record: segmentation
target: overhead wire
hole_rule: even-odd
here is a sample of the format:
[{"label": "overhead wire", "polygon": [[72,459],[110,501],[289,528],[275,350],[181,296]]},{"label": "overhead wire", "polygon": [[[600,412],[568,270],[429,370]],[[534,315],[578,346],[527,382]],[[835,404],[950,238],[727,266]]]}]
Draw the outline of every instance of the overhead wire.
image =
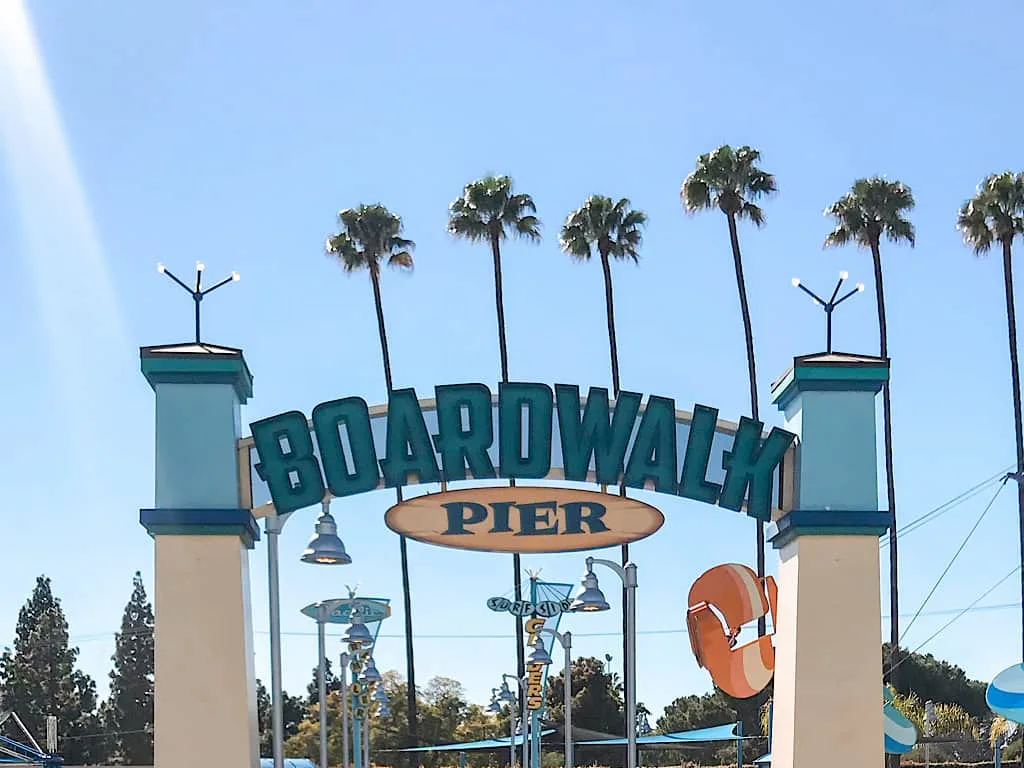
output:
[{"label": "overhead wire", "polygon": [[1009,478],[1008,476],[1004,476],[992,497],[974,523],[926,596],[911,620],[904,628],[899,640],[903,640],[929,601],[964,549],[999,496]]}]

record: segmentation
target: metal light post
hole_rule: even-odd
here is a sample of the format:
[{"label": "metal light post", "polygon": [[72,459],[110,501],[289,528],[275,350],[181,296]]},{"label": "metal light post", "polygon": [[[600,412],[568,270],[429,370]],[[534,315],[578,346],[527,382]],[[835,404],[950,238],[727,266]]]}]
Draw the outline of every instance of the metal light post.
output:
[{"label": "metal light post", "polygon": [[[372,646],[366,650],[368,657],[360,681],[366,686],[368,690],[373,690],[376,685],[381,681],[381,676],[372,657]],[[367,703],[367,715],[364,719],[364,760],[363,762],[364,768],[370,768],[370,720],[369,715],[372,705],[372,701]]]},{"label": "metal light post", "polygon": [[[522,701],[521,724],[522,748],[522,768],[528,768],[529,763],[528,756],[528,742],[527,737],[528,727],[527,686],[528,676],[526,675],[520,678],[510,674],[502,674],[502,684],[498,696],[499,700],[508,702],[510,707],[510,715],[515,712],[515,706],[518,701]],[[514,727],[515,717],[510,717],[512,733],[510,740],[511,766],[514,766],[515,760]],[[516,681],[520,695],[518,697],[510,689],[508,683],[510,679]]]},{"label": "metal light post", "polygon": [[[274,515],[266,518],[265,529],[267,536],[270,640],[272,745],[274,768],[284,768],[283,750],[283,694],[281,672],[281,616],[279,570],[279,537],[291,513],[283,515]],[[314,536],[302,557],[303,562],[322,564],[350,564],[351,560],[336,532],[336,525],[329,511],[330,499],[322,501],[322,512],[318,519]],[[321,678],[325,656],[321,647],[319,666]],[[321,723],[321,740],[326,743],[326,727]],[[326,711],[325,696],[320,695],[321,712]]]},{"label": "metal light post", "polygon": [[318,609],[317,623],[318,645],[318,692],[320,739],[320,768],[327,768],[327,743],[328,739],[326,693],[326,623],[325,608],[322,604]]},{"label": "metal light post", "polygon": [[[925,736],[929,738],[934,736],[934,727],[937,720],[937,715],[934,703],[931,699],[925,702]],[[924,755],[926,768],[930,768],[930,741],[925,739],[924,746]]]},{"label": "metal light post", "polygon": [[832,313],[840,304],[855,294],[864,290],[864,283],[858,281],[855,288],[837,299],[841,287],[848,277],[848,272],[842,270],[839,274],[839,280],[829,300],[822,299],[801,283],[800,279],[796,277],[792,278],[792,285],[808,294],[814,303],[823,307],[826,315],[826,353],[832,353]]},{"label": "metal light post", "polygon": [[203,262],[197,260],[195,285],[192,289],[171,272],[161,263],[157,263],[157,270],[168,277],[191,295],[195,306],[195,343],[200,345],[200,307],[202,299],[211,292],[231,282],[237,281],[241,278],[238,272],[232,272],[230,276],[210,287],[205,289],[201,287],[202,276],[205,266]]},{"label": "metal light post", "polygon": [[348,695],[346,677],[350,660],[350,656],[348,652],[343,652],[340,656],[340,675],[342,686],[341,697],[342,719],[343,730],[342,731],[342,757],[341,768],[348,768],[349,760],[349,734],[348,711]]},{"label": "metal light post", "polygon": [[[559,633],[558,631],[548,628],[541,628],[537,631],[538,635],[550,635],[561,645],[564,651],[564,693],[563,697],[564,715],[564,754],[565,768],[574,768],[574,746],[572,734],[572,709],[571,650],[572,636],[570,632]],[[532,654],[530,660],[537,661]],[[548,655],[548,664],[551,660]]]},{"label": "metal light post", "polygon": [[626,708],[627,768],[637,768],[636,701],[636,608],[637,568],[635,564],[630,562],[623,566],[611,560],[588,557],[586,561],[586,571],[581,583],[583,588],[572,603],[570,610],[577,612],[593,612],[609,610],[610,606],[599,587],[598,580],[592,569],[595,564],[604,566],[615,572],[623,582],[625,595],[626,623],[625,643],[626,649]]}]

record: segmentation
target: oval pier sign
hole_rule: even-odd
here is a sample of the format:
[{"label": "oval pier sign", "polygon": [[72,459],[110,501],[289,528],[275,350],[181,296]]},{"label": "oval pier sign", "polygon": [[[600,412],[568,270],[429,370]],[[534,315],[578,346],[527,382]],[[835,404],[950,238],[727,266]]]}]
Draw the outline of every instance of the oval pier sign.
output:
[{"label": "oval pier sign", "polygon": [[665,522],[660,510],[638,500],[610,494],[576,489],[516,486],[467,489],[414,497],[390,508],[385,515],[386,525],[395,532],[420,542],[460,549],[493,552],[524,553],[570,552],[602,548],[636,541],[656,532]]}]

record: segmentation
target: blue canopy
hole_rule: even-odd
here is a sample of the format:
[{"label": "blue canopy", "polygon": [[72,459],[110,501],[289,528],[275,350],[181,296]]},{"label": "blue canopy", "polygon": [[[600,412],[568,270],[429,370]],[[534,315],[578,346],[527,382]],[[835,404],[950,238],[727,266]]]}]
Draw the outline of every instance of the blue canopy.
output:
[{"label": "blue canopy", "polygon": [[[287,768],[317,768],[311,760],[304,758],[284,758],[283,765]],[[273,758],[260,758],[260,768],[273,768],[274,763]]]},{"label": "blue canopy", "polygon": [[754,763],[758,765],[771,765],[771,752],[769,752],[756,759]]},{"label": "blue canopy", "polygon": [[[685,743],[734,740],[738,738],[736,722],[712,727],[664,734],[654,734],[637,738],[637,745],[668,745]],[[628,741],[624,738],[610,739],[580,742],[581,745],[626,745]]]},{"label": "blue canopy", "polygon": [[[457,751],[468,751],[490,749],[508,749],[512,746],[509,737],[493,738],[470,742],[402,749],[395,751],[402,752]],[[554,728],[541,731],[541,737],[555,733]],[[519,745],[523,744],[521,735],[516,735],[514,744]]]}]

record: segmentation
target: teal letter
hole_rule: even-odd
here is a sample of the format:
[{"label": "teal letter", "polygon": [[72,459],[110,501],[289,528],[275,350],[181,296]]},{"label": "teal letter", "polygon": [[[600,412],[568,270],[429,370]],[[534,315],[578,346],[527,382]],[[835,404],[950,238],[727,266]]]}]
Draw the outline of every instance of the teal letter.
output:
[{"label": "teal letter", "polygon": [[716,483],[707,481],[706,476],[717,422],[718,410],[700,404],[695,405],[685,452],[678,494],[685,497],[710,504],[716,504],[722,488]]},{"label": "teal letter", "polygon": [[650,396],[639,426],[636,439],[631,451],[624,478],[624,485],[635,488],[644,488],[649,478],[653,483],[653,490],[664,493],[676,493],[677,456],[675,426],[675,412],[674,399],[655,396]]},{"label": "teal letter", "polygon": [[565,534],[582,534],[582,524],[587,524],[589,534],[604,532],[609,530],[601,519],[607,511],[604,505],[594,502],[568,502],[562,505],[565,515]]},{"label": "teal letter", "polygon": [[[491,391],[482,384],[436,386],[435,393],[437,407],[438,433],[433,442],[440,456],[446,481],[465,480],[467,465],[474,479],[491,478],[496,476],[494,467],[487,452],[493,440]],[[463,430],[462,410],[464,406],[468,412],[468,428]]]},{"label": "teal letter", "polygon": [[571,481],[586,481],[590,460],[594,457],[597,483],[605,485],[618,484],[622,475],[625,454],[641,401],[641,394],[620,391],[611,421],[609,417],[608,389],[591,387],[581,419],[579,387],[572,385],[555,385],[565,480]]},{"label": "teal letter", "polygon": [[513,531],[509,524],[509,512],[513,502],[503,501],[489,503],[493,512],[493,525],[489,532],[492,533],[505,533]]},{"label": "teal letter", "polygon": [[429,434],[414,390],[409,388],[392,391],[389,398],[386,437],[386,456],[380,463],[387,487],[404,486],[412,477],[412,483],[431,483],[440,481],[440,475]]},{"label": "teal letter", "polygon": [[[499,388],[499,455],[500,475],[505,478],[545,478],[550,471],[551,457],[553,398],[551,389],[544,384],[524,383],[500,383]],[[528,412],[527,438],[524,457],[523,436],[523,412],[524,406]]]},{"label": "teal letter", "polygon": [[[297,411],[290,411],[269,418],[254,422],[250,426],[255,447],[260,461],[255,466],[258,475],[267,483],[277,514],[283,515],[322,501],[325,491],[319,464],[314,454],[313,444],[304,414]],[[287,439],[288,451],[284,450],[281,442],[282,438]],[[294,472],[296,479],[293,485],[292,476]]]},{"label": "teal letter", "polygon": [[748,485],[747,514],[759,520],[768,521],[770,517],[773,474],[796,435],[775,427],[763,442],[760,438],[762,430],[761,422],[742,416],[731,450],[723,453],[723,468],[727,471],[719,501],[720,506],[737,511],[741,510]]},{"label": "teal letter", "polygon": [[[361,397],[349,397],[320,404],[313,409],[312,418],[324,474],[333,497],[343,497],[373,490],[378,486],[379,475],[367,404]],[[345,454],[340,432],[342,425],[347,433],[352,462],[351,473]]]},{"label": "teal letter", "polygon": [[[520,503],[515,505],[520,514],[520,531],[514,535],[523,536],[553,534],[558,534],[558,523],[557,518],[552,524],[549,513],[556,511],[557,505],[555,501],[545,501],[532,503]],[[543,528],[538,528],[538,522],[547,526]]]},{"label": "teal letter", "polygon": [[464,526],[478,524],[486,520],[488,511],[484,505],[473,502],[449,502],[440,505],[446,509],[448,526],[443,535],[456,535],[473,534]]}]

